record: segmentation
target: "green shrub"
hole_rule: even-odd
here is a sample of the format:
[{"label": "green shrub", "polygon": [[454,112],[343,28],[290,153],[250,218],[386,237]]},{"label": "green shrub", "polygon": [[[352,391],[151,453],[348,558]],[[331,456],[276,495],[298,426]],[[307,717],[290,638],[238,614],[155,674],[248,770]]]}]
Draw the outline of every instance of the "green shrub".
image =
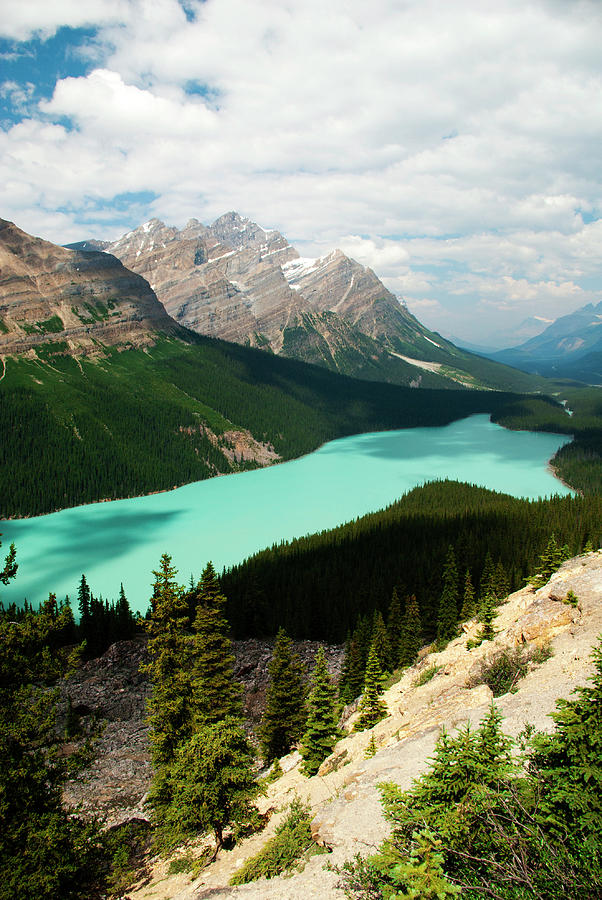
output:
[{"label": "green shrub", "polygon": [[490,660],[483,662],[477,672],[468,682],[469,687],[473,687],[479,684],[487,684],[491,690],[494,697],[498,697],[514,689],[518,681],[526,675],[529,665],[529,657],[521,647],[513,650],[505,649]]},{"label": "green shrub", "polygon": [[321,851],[312,840],[310,825],[311,819],[309,806],[296,799],[291,803],[287,817],[277,828],[275,834],[255,856],[248,860],[230,880],[230,884],[235,885],[244,884],[262,878],[273,878],[295,867],[302,859]]},{"label": "green shrub", "polygon": [[440,670],[441,666],[437,665],[433,665],[428,668],[424,670],[414,679],[413,684],[414,687],[418,687],[423,685],[429,682]]}]

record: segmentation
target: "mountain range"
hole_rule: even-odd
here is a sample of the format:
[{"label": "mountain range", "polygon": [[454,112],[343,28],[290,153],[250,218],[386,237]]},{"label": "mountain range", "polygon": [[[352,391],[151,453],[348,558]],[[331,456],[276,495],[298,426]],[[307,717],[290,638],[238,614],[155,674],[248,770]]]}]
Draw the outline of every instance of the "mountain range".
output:
[{"label": "mountain range", "polygon": [[[124,266],[116,257],[95,244],[85,249],[66,249],[26,234],[11,222],[0,223],[0,428],[1,516],[30,515],[94,500],[134,496],[197,480],[296,457],[334,438],[364,431],[443,424],[474,413],[509,414],[522,423],[536,408],[545,420],[560,414],[548,401],[531,399],[528,409],[521,398],[498,391],[468,390],[443,374],[443,363],[436,373],[409,366],[413,387],[355,378],[276,353],[196,333],[172,319],[147,281]],[[445,357],[444,343],[425,330],[390,296],[380,296],[379,279],[358,267],[356,274],[367,286],[348,299],[357,320],[379,337],[367,337],[393,365],[397,364],[385,342],[401,347],[403,328],[419,342]],[[242,270],[250,257],[249,272],[262,271],[266,282],[284,280],[291,312],[310,302],[256,256],[268,251],[236,248],[229,223],[217,221],[214,237],[193,238],[194,253],[220,256],[227,237],[231,248],[223,251]],[[309,296],[316,277],[279,235],[272,235],[270,247],[304,270],[289,275],[292,285],[303,282]],[[282,308],[257,290],[257,301],[242,304],[266,331]],[[174,239],[170,248],[173,269],[181,251],[185,276],[191,266],[187,241]],[[332,283],[340,266],[358,266],[337,253],[324,268]],[[264,240],[254,225],[239,239],[241,245]],[[485,360],[487,369],[513,380],[514,370]],[[227,295],[230,283],[201,261],[209,285],[212,271]],[[228,319],[231,313],[217,310],[206,320]],[[311,315],[331,316],[348,326],[339,314],[326,310]],[[446,390],[424,389],[431,379]],[[279,328],[274,323],[271,340],[277,345]],[[534,376],[515,374],[530,385]],[[191,229],[204,235],[202,225]]]},{"label": "mountain range", "polygon": [[572,378],[594,384],[602,384],[602,301],[597,304],[588,304],[552,322],[543,332],[518,346],[491,354],[491,358],[509,365],[547,376]]},{"label": "mountain range", "polygon": [[81,252],[102,250],[119,258],[125,267],[145,277],[169,314],[180,324],[196,332],[308,362],[355,377],[416,387],[484,387],[533,391],[536,381],[463,350],[421,324],[372,272],[337,249],[318,259],[303,258],[277,230],[266,230],[235,212],[226,213],[208,227],[193,218],[180,230],[153,219],[111,243],[89,240],[67,246]]}]

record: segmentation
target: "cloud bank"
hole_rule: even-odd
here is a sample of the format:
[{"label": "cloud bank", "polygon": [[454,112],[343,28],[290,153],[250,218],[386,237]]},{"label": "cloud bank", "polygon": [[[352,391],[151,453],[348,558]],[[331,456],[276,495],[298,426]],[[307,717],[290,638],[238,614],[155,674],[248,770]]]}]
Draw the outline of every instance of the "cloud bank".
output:
[{"label": "cloud bank", "polygon": [[[30,1],[6,10],[0,30],[14,51],[55,38],[73,42],[73,53],[88,60],[86,75],[59,74],[52,97],[27,105],[34,76],[21,85],[8,74],[1,80],[19,115],[0,132],[0,177],[5,188],[3,215],[31,231],[62,242],[92,235],[114,237],[152,215],[182,225],[190,215],[207,222],[230,208],[283,232],[305,255],[323,253],[337,245],[377,272],[428,325],[478,341],[529,315],[555,317],[599,297],[602,106],[601,10],[598,3],[502,0],[489,9],[473,0],[386,0],[289,3],[284,0],[95,0],[87,3]],[[94,29],[80,41],[74,28]]]}]

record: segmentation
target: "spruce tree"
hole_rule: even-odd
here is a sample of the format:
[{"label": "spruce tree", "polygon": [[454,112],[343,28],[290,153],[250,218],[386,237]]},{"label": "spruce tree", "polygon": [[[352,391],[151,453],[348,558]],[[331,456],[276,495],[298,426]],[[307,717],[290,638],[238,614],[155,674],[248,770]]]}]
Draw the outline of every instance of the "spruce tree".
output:
[{"label": "spruce tree", "polygon": [[501,560],[498,560],[494,572],[494,595],[499,600],[505,599],[508,595],[510,591],[510,581],[503,564]]},{"label": "spruce tree", "polygon": [[403,622],[402,641],[400,652],[400,665],[404,666],[410,666],[415,662],[422,643],[422,627],[421,622],[420,609],[415,595],[407,595],[405,603],[405,610]]},{"label": "spruce tree", "polygon": [[376,610],[373,617],[372,638],[371,645],[375,647],[379,660],[382,671],[390,673],[393,669],[391,647],[387,631],[382,614],[380,610]]},{"label": "spruce tree", "polygon": [[125,594],[123,583],[121,583],[119,597],[115,605],[114,612],[115,621],[114,626],[115,637],[120,640],[129,640],[134,636],[136,627],[136,622]]},{"label": "spruce tree", "polygon": [[337,687],[339,697],[343,699],[347,692],[350,662],[351,643],[352,639],[350,630],[348,630],[346,636],[344,647],[344,652],[342,665]]},{"label": "spruce tree", "polygon": [[292,650],[292,642],[282,627],[277,633],[272,659],[268,667],[270,679],[266,699],[266,705],[259,731],[262,753],[266,763],[287,754],[304,733],[306,717],[305,708],[305,691],[303,681],[303,667],[298,657]]},{"label": "spruce tree", "polygon": [[469,569],[467,569],[465,574],[463,600],[460,616],[461,621],[466,621],[473,618],[476,615],[477,611],[474,588],[472,584],[471,574]]},{"label": "spruce tree", "polygon": [[443,645],[456,636],[457,626],[458,576],[453,546],[449,545],[443,573],[443,585],[437,619],[437,641],[439,645]]},{"label": "spruce tree", "polygon": [[491,555],[492,554],[488,551],[486,555],[479,585],[479,602],[489,595],[495,595],[495,569]]},{"label": "spruce tree", "polygon": [[242,710],[241,701],[241,685],[234,680],[233,670],[235,661],[229,634],[229,626],[224,614],[226,598],[222,593],[213,565],[209,562],[203,572],[199,582],[189,598],[196,602],[196,613],[192,627],[193,636],[191,649],[192,661],[190,674],[191,682],[191,702],[193,725],[195,729],[202,725],[214,723],[228,716],[239,716]]},{"label": "spruce tree", "polygon": [[349,703],[359,696],[362,690],[364,678],[364,667],[362,663],[362,656],[358,640],[355,634],[350,640],[348,655],[346,654],[344,665],[345,678],[339,693],[340,699],[345,703]]},{"label": "spruce tree", "polygon": [[545,549],[539,558],[539,562],[534,574],[529,580],[537,589],[548,582],[551,576],[569,556],[569,552],[568,547],[559,547],[556,540],[554,532],[552,533]]},{"label": "spruce tree", "polygon": [[192,730],[192,717],[190,699],[191,690],[190,679],[191,663],[190,642],[186,630],[188,624],[187,603],[182,589],[175,580],[177,570],[171,564],[171,557],[167,554],[162,554],[159,569],[153,572],[155,579],[151,601],[150,617],[147,622],[149,662],[141,668],[148,673],[151,686],[151,693],[147,706],[153,768],[153,778],[150,800],[160,821],[170,800],[169,781],[169,770],[175,760],[177,751],[182,744],[190,738]]},{"label": "spruce tree", "polygon": [[301,753],[304,759],[303,770],[308,775],[316,774],[322,762],[330,754],[339,734],[337,722],[335,703],[335,691],[330,679],[327,669],[324,648],[320,647],[316,656],[315,665],[311,678],[311,686],[307,703],[307,722],[306,729],[301,742]]},{"label": "spruce tree", "polygon": [[212,830],[216,841],[215,857],[223,844],[223,832],[227,825],[249,823],[257,813],[252,802],[263,790],[255,777],[253,751],[246,737],[241,720],[233,717],[227,717],[217,722],[203,725],[178,751],[171,773],[172,801],[166,815],[166,824],[173,843],[197,833]]},{"label": "spruce tree", "polygon": [[402,633],[403,629],[403,618],[400,600],[396,589],[394,586],[388,614],[387,623],[387,630],[391,651],[391,655],[393,668],[399,667],[401,663],[401,646],[403,637]]},{"label": "spruce tree", "polygon": [[79,621],[79,632],[81,640],[86,642],[88,649],[92,635],[91,634],[91,612],[90,607],[91,593],[84,574],[82,574],[78,590],[78,608],[80,620]]},{"label": "spruce tree", "polygon": [[383,676],[376,649],[373,645],[370,649],[367,662],[363,693],[359,709],[359,717],[354,727],[356,731],[372,728],[378,722],[388,714],[387,706],[381,698],[383,691]]},{"label": "spruce tree", "polygon": [[570,698],[558,700],[552,718],[555,724],[555,731],[548,735],[541,733],[536,737],[529,769],[542,785],[540,806],[538,817],[543,826],[550,829],[554,835],[566,840],[578,855],[593,851],[591,835],[602,833],[602,697],[602,635],[592,653],[594,669],[588,685],[576,688]]}]

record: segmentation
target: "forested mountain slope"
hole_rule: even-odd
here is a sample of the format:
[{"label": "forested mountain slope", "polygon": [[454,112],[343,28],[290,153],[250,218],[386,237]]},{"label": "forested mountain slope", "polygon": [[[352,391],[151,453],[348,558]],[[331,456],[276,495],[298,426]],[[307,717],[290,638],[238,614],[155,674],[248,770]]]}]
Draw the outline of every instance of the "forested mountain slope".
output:
[{"label": "forested mountain slope", "polygon": [[[517,396],[493,392],[462,391],[422,391],[347,378],[306,364],[200,336],[191,336],[192,343],[155,337],[155,345],[142,350],[120,351],[106,347],[98,359],[55,354],[48,358],[44,347],[38,348],[36,358],[7,358],[5,375],[0,384],[0,425],[4,437],[0,447],[2,517],[35,514],[94,500],[138,495],[245,468],[298,456],[333,438],[364,431],[444,424],[469,414],[488,412],[498,415],[522,402]],[[540,415],[566,416],[554,403],[540,399],[532,401]]]}]

